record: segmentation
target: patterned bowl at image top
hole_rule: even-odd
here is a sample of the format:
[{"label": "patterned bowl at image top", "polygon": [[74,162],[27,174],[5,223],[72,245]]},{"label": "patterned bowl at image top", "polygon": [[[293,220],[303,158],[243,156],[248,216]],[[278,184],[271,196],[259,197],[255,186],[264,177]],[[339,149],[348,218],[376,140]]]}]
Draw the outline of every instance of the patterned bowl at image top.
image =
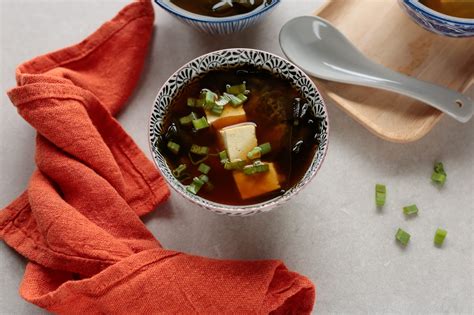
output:
[{"label": "patterned bowl at image top", "polygon": [[426,29],[437,34],[453,37],[470,37],[474,36],[474,19],[463,18],[459,18],[443,14],[427,7],[419,2],[419,0],[398,0],[399,4],[408,15],[417,23]]},{"label": "patterned bowl at image top", "polygon": [[241,31],[257,22],[262,17],[271,11],[281,0],[267,0],[265,5],[263,5],[248,13],[226,17],[212,17],[193,13],[183,9],[175,5],[169,0],[155,0],[155,3],[183,22],[192,26],[199,30],[210,34],[219,35],[227,34]]},{"label": "patterned bowl at image top", "polygon": [[[193,60],[182,67],[169,78],[158,93],[153,106],[149,123],[149,144],[153,159],[160,172],[172,188],[187,199],[200,206],[217,213],[238,216],[251,215],[269,210],[295,196],[302,188],[308,184],[318,171],[325,157],[327,151],[329,126],[326,106],[320,93],[310,78],[293,64],[280,57],[264,51],[240,48],[238,49],[228,49],[217,51],[204,55]],[[185,185],[181,184],[173,175],[164,157],[159,150],[157,145],[161,138],[163,125],[171,103],[184,89],[189,83],[203,76],[211,70],[240,67],[250,65],[267,70],[280,77],[289,81],[307,100],[315,115],[322,118],[322,128],[319,136],[320,144],[316,151],[311,164],[303,177],[295,186],[288,190],[284,194],[262,203],[240,206],[227,205],[214,202],[188,192]]]}]

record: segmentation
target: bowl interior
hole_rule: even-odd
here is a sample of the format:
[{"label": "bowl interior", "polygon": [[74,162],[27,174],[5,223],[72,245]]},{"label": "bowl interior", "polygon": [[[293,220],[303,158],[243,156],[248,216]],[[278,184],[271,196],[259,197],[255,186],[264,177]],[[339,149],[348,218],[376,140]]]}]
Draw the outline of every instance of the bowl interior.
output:
[{"label": "bowl interior", "polygon": [[448,22],[452,23],[456,23],[462,25],[470,25],[474,26],[474,18],[462,18],[445,14],[430,8],[422,3],[418,0],[403,0],[407,5],[411,5],[415,7],[429,17]]},{"label": "bowl interior", "polygon": [[[190,200],[201,206],[218,213],[234,215],[248,215],[267,210],[287,200],[294,195],[313,178],[320,166],[326,154],[328,141],[328,133],[329,129],[327,111],[322,97],[311,79],[294,65],[278,56],[262,51],[250,49],[227,49],[210,53],[193,60],[174,73],[163,86],[156,97],[152,111],[149,126],[149,144],[155,164],[173,189]],[[289,81],[304,95],[315,115],[322,118],[321,132],[319,136],[320,143],[311,164],[303,177],[297,185],[287,191],[282,195],[262,203],[243,206],[226,205],[213,202],[187,192],[185,188],[173,175],[164,157],[158,149],[158,143],[161,139],[163,124],[173,99],[179,95],[189,83],[201,77],[211,70],[240,67],[250,65],[267,70],[280,77]]]},{"label": "bowl interior", "polygon": [[226,17],[213,17],[202,15],[196,14],[192,12],[186,10],[174,4],[169,0],[155,0],[156,3],[164,9],[173,14],[185,19],[189,19],[202,22],[215,23],[219,23],[232,21],[250,18],[256,15],[259,15],[264,12],[272,8],[281,1],[279,0],[269,0],[264,4],[253,10],[247,13],[238,15],[234,15]]}]

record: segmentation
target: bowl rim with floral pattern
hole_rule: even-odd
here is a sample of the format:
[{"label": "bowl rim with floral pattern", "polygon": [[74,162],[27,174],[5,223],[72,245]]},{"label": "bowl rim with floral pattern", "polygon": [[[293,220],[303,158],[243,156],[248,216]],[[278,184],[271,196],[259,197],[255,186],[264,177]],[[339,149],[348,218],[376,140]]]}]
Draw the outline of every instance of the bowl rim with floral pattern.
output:
[{"label": "bowl rim with floral pattern", "polygon": [[[329,135],[329,125],[327,109],[323,97],[314,83],[306,74],[295,65],[283,58],[274,54],[260,50],[245,48],[233,48],[214,51],[203,55],[192,60],[181,67],[164,83],[155,98],[150,115],[148,127],[148,143],[153,160],[157,168],[171,188],[186,199],[202,207],[217,213],[238,216],[250,215],[262,212],[268,211],[292,198],[302,190],[315,176],[319,170],[327,154]],[[287,80],[301,92],[316,115],[322,119],[319,137],[319,145],[315,152],[310,165],[301,180],[294,186],[281,195],[263,202],[246,205],[233,205],[218,203],[190,193],[186,190],[186,186],[182,184],[172,175],[172,171],[168,165],[164,156],[160,151],[157,144],[163,134],[162,127],[174,98],[178,96],[188,84],[201,77],[212,70],[241,67],[246,65],[250,65],[267,70],[282,78]]]}]

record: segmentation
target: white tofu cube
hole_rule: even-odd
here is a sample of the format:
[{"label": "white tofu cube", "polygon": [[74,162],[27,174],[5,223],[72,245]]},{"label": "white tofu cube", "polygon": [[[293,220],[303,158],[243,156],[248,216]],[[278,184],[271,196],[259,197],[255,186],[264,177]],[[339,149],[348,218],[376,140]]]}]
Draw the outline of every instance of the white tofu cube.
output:
[{"label": "white tofu cube", "polygon": [[238,159],[247,160],[247,153],[257,146],[258,144],[256,136],[256,124],[249,122],[245,122],[247,123],[243,123],[229,126],[222,129],[220,131],[221,138],[227,152],[230,161],[234,161]]}]

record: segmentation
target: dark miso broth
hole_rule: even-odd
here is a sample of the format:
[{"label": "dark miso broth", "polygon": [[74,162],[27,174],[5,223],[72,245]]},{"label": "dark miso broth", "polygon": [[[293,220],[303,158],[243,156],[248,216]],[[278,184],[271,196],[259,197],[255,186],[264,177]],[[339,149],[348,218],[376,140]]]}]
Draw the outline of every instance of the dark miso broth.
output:
[{"label": "dark miso broth", "polygon": [[214,17],[226,17],[235,15],[244,14],[254,10],[265,3],[266,3],[266,0],[256,0],[251,4],[250,0],[246,1],[247,0],[232,1],[232,6],[226,4],[226,1],[212,0],[171,0],[171,4],[172,3],[181,8],[185,10],[196,14]]},{"label": "dark miso broth", "polygon": [[[271,199],[282,194],[300,181],[311,163],[318,146],[322,119],[317,117],[301,94],[287,81],[275,76],[268,71],[257,69],[253,67],[236,68],[212,71],[185,87],[182,93],[173,100],[166,118],[160,143],[160,150],[164,155],[170,168],[175,169],[181,164],[186,164],[189,178],[181,182],[185,185],[189,185],[194,177],[199,176],[198,166],[192,165],[188,156],[192,144],[209,147],[209,157],[203,162],[211,167],[208,177],[214,189],[208,189],[204,187],[199,191],[198,195],[206,199],[223,204],[234,205],[253,204]],[[256,136],[259,144],[270,142],[272,150],[269,154],[262,156],[262,162],[272,162],[277,172],[280,183],[281,189],[256,197],[246,200],[242,199],[230,170],[225,170],[217,154],[223,149],[222,144],[219,140],[219,132],[213,126],[196,131],[192,127],[180,125],[179,119],[193,112],[199,117],[206,116],[202,108],[192,108],[187,105],[188,98],[199,96],[202,89],[208,89],[217,93],[224,93],[227,84],[235,85],[246,81],[246,87],[250,92],[247,100],[243,105],[247,120],[256,124]],[[180,144],[179,154],[174,154],[167,147],[168,140]]]},{"label": "dark miso broth", "polygon": [[434,10],[444,14],[456,17],[463,18],[474,18],[474,0],[420,0],[420,3]]}]

